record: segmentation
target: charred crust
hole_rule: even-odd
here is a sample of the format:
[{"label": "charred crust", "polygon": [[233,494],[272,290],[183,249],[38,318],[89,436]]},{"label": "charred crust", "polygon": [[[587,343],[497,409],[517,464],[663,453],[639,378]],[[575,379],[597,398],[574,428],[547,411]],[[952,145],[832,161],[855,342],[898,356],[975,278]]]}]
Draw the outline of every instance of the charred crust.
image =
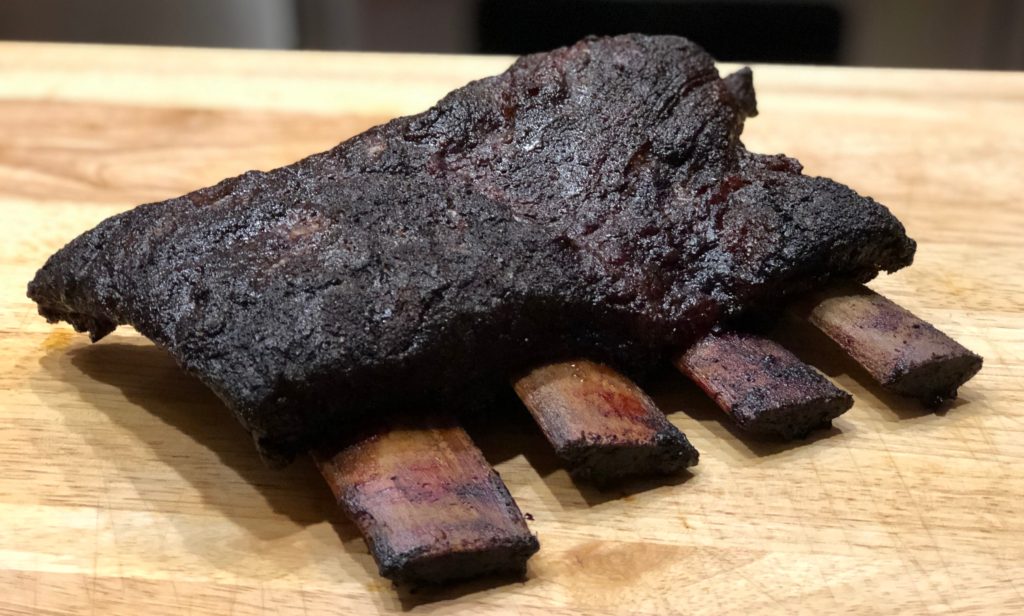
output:
[{"label": "charred crust", "polygon": [[666,360],[671,349],[685,347],[723,319],[780,306],[788,296],[842,278],[862,279],[909,264],[914,245],[888,209],[831,180],[803,176],[794,160],[748,153],[739,141],[744,118],[756,109],[749,71],[721,80],[709,54],[680,37],[626,35],[585,40],[566,48],[522,58],[507,72],[457,89],[425,113],[391,121],[324,152],[271,172],[251,172],[179,198],[140,207],[103,222],[53,256],[28,289],[47,319],[64,319],[98,339],[118,324],[130,324],[163,347],[224,400],[270,461],[283,461],[360,416],[406,407],[412,397],[470,409],[473,393],[497,386],[516,370],[564,356],[589,356],[637,371]]},{"label": "charred crust", "polygon": [[748,117],[754,117],[758,115],[757,103],[756,96],[753,84],[753,73],[750,67],[743,67],[723,79],[725,86],[730,93],[741,112]]}]

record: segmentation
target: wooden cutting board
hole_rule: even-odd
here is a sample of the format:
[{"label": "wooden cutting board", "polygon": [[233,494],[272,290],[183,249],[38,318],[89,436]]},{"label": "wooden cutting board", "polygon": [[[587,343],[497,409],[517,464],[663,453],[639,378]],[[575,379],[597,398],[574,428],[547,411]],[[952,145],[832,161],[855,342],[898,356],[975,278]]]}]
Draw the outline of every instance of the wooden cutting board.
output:
[{"label": "wooden cutting board", "polygon": [[732,432],[709,402],[681,378],[667,378],[655,391],[662,407],[703,454],[692,476],[602,494],[570,482],[530,422],[511,417],[502,431],[473,434],[499,470],[543,543],[523,584],[474,583],[441,590],[398,591],[376,575],[374,562],[306,459],[281,472],[264,469],[245,434],[216,399],[146,340],[123,328],[94,347],[66,326],[47,326],[24,295],[25,284],[50,253],[103,218],[142,202],[168,198],[251,168],[268,169],[320,150],[393,115],[421,111],[452,87],[504,69],[506,58],[154,49],[0,43],[0,612],[127,614],[489,613],[554,614],[944,613],[1015,614],[1024,612],[1024,275],[1024,74],[763,67],[754,70],[763,114],[749,122],[745,140],[754,151],[789,153],[803,161],[809,173],[831,176],[891,206],[920,244],[915,266],[872,285],[982,354],[986,365],[948,412],[930,415],[871,386],[864,374],[827,347],[797,335],[791,340],[801,354],[854,394],[857,405],[830,430],[800,444],[753,442]]}]

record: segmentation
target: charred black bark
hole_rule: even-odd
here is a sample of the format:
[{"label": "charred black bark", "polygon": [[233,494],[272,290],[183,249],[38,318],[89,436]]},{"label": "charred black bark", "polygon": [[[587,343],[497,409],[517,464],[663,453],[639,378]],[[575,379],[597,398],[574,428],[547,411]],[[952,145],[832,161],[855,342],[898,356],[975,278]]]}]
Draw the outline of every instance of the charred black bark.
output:
[{"label": "charred black bark", "polygon": [[591,356],[636,365],[668,357],[726,318],[777,305],[785,296],[838,279],[864,280],[911,263],[915,245],[886,208],[829,179],[802,176],[800,164],[788,157],[750,154],[739,141],[744,118],[756,108],[748,74],[721,80],[709,55],[685,38],[629,35],[582,41],[571,47],[522,58],[505,73],[457,89],[424,114],[392,120],[325,152],[270,172],[251,172],[170,201],[145,205],[105,221],[52,256],[29,286],[29,295],[49,321],[65,320],[98,339],[120,324],[130,324],[168,350],[224,400],[270,459],[286,460],[324,435],[344,429],[350,415],[471,386],[506,382],[511,371],[563,356]]}]

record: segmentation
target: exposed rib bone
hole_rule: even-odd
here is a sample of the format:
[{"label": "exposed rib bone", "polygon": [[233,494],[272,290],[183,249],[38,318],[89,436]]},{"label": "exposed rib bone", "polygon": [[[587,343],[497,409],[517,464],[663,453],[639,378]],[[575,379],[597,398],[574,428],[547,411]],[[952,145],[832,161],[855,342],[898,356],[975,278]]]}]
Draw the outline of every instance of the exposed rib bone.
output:
[{"label": "exposed rib bone", "polygon": [[861,285],[845,285],[822,293],[812,294],[793,305],[793,312],[806,319],[838,344],[877,381],[888,389],[899,394],[920,399],[927,406],[935,406],[956,397],[958,388],[978,372],[982,365],[982,358],[964,347],[939,330],[883,296]]},{"label": "exposed rib bone", "polygon": [[682,433],[666,419],[649,397],[629,379],[604,365],[585,360],[547,364],[514,381],[514,388],[559,456],[565,461],[572,477],[601,485],[632,476],[666,475],[697,464],[698,454]]},{"label": "exposed rib bone", "polygon": [[381,424],[331,455],[314,454],[314,458],[340,505],[361,531],[383,576],[399,582],[441,582],[499,572],[523,573],[527,559],[540,547],[535,536],[531,534],[520,511],[502,481],[461,427],[447,418],[424,419],[416,417]]},{"label": "exposed rib bone", "polygon": [[802,362],[789,351],[773,341],[755,335],[736,332],[725,332],[707,336],[678,357],[675,363],[678,369],[693,380],[725,411],[730,414],[739,428],[749,432],[792,438],[804,437],[812,430],[830,425],[831,421],[851,407],[853,400],[850,394],[838,388],[816,370]]}]

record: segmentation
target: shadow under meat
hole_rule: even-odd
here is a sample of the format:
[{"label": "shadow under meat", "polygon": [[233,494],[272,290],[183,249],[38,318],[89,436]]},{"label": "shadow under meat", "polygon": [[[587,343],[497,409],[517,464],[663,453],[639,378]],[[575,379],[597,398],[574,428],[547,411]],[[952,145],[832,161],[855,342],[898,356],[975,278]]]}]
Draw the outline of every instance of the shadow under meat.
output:
[{"label": "shadow under meat", "polygon": [[524,584],[528,581],[529,573],[522,575],[513,573],[493,574],[467,580],[436,585],[392,584],[402,611],[410,611],[419,607],[442,602],[459,600],[471,595],[514,584]]},{"label": "shadow under meat", "polygon": [[532,468],[543,478],[561,469],[563,465],[555,452],[527,411],[513,394],[511,387],[493,397],[486,412],[479,412],[468,414],[461,418],[463,427],[491,465],[495,466],[522,454]]},{"label": "shadow under meat", "polygon": [[[83,380],[65,377],[69,371],[78,372],[95,381],[116,387],[131,402],[213,453],[220,462],[255,489],[271,509],[301,527],[329,521],[345,544],[361,536],[340,510],[313,464],[304,457],[282,470],[265,468],[249,438],[220,400],[197,379],[184,372],[166,352],[156,346],[110,342],[104,344],[51,349],[39,360],[43,368],[60,380],[77,384]],[[496,392],[491,409],[464,417],[464,427],[492,466],[522,454],[565,508],[591,507],[661,487],[682,485],[695,476],[689,470],[669,476],[628,480],[600,489],[572,481],[576,493],[566,492],[562,462],[509,387],[507,392]],[[109,405],[109,394],[85,384],[78,387],[79,397],[152,448],[157,457],[193,486],[206,501],[256,537],[273,539],[281,533],[245,514],[254,503],[238,503],[225,496],[223,487],[204,465],[187,460],[175,446],[154,439],[144,423],[131,419],[136,410]],[[744,433],[694,384],[674,372],[664,371],[649,387],[661,410],[671,413],[680,410],[699,422],[717,421],[727,433],[726,443],[744,457],[769,456],[841,434],[837,428],[816,431],[805,440],[781,442]],[[777,338],[826,374],[852,373],[860,382],[870,378],[854,363],[819,340],[806,341],[811,333],[788,330]],[[496,576],[445,586],[394,586],[403,609],[456,598],[522,579]],[[903,419],[928,413],[916,403],[881,391],[878,395]],[[125,477],[133,477],[129,462],[95,439],[90,443],[98,455],[125,469]],[[370,576],[378,575],[370,558],[360,558]],[[137,486],[143,498],[147,487]]]},{"label": "shadow under meat", "polygon": [[581,496],[588,506],[593,507],[615,500],[628,498],[641,493],[661,488],[681,486],[696,476],[688,470],[683,470],[677,473],[663,476],[627,478],[609,485],[603,486],[599,489],[589,484],[573,481]]},{"label": "shadow under meat", "polygon": [[[301,456],[285,469],[268,469],[259,457],[247,432],[242,429],[222,402],[199,381],[182,370],[164,350],[150,345],[104,343],[90,346],[50,350],[40,360],[42,367],[58,379],[77,384],[82,379],[64,378],[68,371],[78,371],[90,379],[116,387],[131,402],[215,454],[218,461],[255,489],[273,511],[301,527],[328,521],[335,527],[343,542],[358,537],[358,532],[337,508],[329,491],[309,459]],[[226,498],[224,485],[209,468],[188,459],[173,444],[156,440],[144,424],[130,417],[137,409],[125,409],[110,405],[107,396],[87,382],[77,390],[81,399],[147,444],[164,464],[172,468],[201,494],[204,502],[216,508],[227,517],[261,539],[274,539],[281,533],[268,531],[270,527],[253,520],[251,508],[264,506],[247,499]],[[90,442],[96,454],[124,468],[126,477],[135,477],[129,462],[100,442]],[[145,498],[146,486],[137,484],[140,494]]]}]

